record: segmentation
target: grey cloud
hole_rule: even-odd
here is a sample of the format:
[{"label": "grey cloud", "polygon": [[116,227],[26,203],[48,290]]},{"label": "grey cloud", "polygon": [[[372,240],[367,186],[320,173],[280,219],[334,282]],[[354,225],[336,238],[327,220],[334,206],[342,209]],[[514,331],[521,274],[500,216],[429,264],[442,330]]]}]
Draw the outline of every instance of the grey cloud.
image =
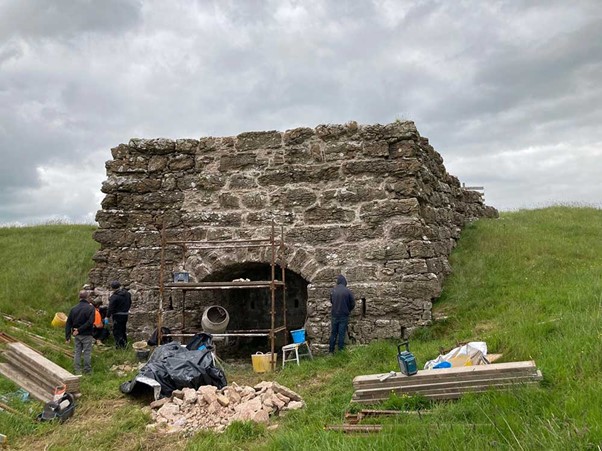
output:
[{"label": "grey cloud", "polygon": [[[0,222],[7,218],[32,217],[31,211],[79,216],[77,212],[96,201],[110,148],[133,137],[188,137],[232,135],[249,130],[279,129],[356,120],[362,123],[389,122],[397,118],[416,120],[418,128],[444,157],[449,171],[472,184],[487,184],[487,195],[505,209],[529,198],[517,193],[516,185],[539,200],[541,195],[533,183],[558,185],[564,170],[571,166],[573,177],[582,171],[589,184],[600,163],[587,157],[601,140],[602,80],[602,4],[596,1],[568,4],[563,1],[529,2],[459,2],[417,1],[331,2],[327,1],[161,2],[40,2],[11,0],[0,4],[0,126],[0,149],[5,161],[0,170]],[[559,145],[583,151],[585,157],[539,172],[539,163]],[[85,166],[86,180],[81,182],[82,199],[65,202],[60,197],[65,186],[51,177],[73,180],[69,172]],[[527,168],[516,164],[513,159],[531,145],[547,151],[529,156]],[[84,160],[92,152],[102,155],[93,163]],[[31,197],[18,208],[13,199]],[[571,194],[588,197],[575,188]],[[589,168],[583,169],[579,161],[587,161]]]},{"label": "grey cloud", "polygon": [[128,30],[139,21],[141,2],[136,0],[103,0],[99,2],[87,0],[4,0],[0,5],[0,42],[15,37],[30,39],[46,38],[44,39],[71,38],[81,33],[107,33]]}]

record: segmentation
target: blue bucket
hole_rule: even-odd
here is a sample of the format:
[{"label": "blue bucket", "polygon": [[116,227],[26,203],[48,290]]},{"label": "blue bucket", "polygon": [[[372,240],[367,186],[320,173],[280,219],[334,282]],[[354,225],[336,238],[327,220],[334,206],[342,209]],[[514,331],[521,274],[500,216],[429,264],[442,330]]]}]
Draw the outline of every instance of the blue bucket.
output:
[{"label": "blue bucket", "polygon": [[305,340],[305,329],[300,329],[298,330],[294,330],[290,332],[294,343],[303,343]]}]

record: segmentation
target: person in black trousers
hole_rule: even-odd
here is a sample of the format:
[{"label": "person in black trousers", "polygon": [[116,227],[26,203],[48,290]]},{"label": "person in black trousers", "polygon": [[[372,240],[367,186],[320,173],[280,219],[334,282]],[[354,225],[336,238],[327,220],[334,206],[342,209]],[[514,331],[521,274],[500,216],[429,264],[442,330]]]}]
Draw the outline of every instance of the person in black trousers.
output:
[{"label": "person in black trousers", "polygon": [[114,291],[109,300],[109,305],[107,315],[113,322],[113,334],[115,341],[115,345],[117,349],[124,349],[127,345],[127,338],[126,329],[131,303],[131,296],[129,292],[122,287],[119,281],[116,280],[111,282],[111,287]]},{"label": "person in black trousers", "polygon": [[91,359],[92,347],[94,340],[92,336],[95,313],[95,309],[88,301],[89,292],[85,290],[79,291],[79,303],[71,309],[66,322],[65,331],[66,342],[70,343],[73,336],[75,344],[74,355],[74,370],[75,374],[81,374],[81,359],[83,353],[84,373],[88,374],[92,372]]}]

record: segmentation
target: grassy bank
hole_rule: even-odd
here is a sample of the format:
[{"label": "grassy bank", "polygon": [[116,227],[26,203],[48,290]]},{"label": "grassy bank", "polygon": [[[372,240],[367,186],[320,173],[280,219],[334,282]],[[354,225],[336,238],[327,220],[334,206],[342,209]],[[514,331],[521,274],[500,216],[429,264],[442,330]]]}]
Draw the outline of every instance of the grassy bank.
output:
[{"label": "grassy bank", "polygon": [[[41,406],[9,399],[9,405],[25,415],[24,419],[0,411],[0,432],[8,435],[16,449],[192,449],[268,449],[374,450],[427,449],[594,449],[602,442],[602,378],[602,355],[598,350],[602,332],[602,242],[599,238],[602,210],[558,207],[503,214],[499,220],[479,221],[467,227],[451,259],[454,274],[447,280],[441,298],[433,305],[436,314],[447,318],[417,332],[411,346],[420,364],[436,356],[440,347],[452,347],[457,341],[486,340],[491,352],[503,352],[505,361],[534,359],[545,377],[541,386],[467,396],[459,401],[433,404],[430,414],[421,417],[409,414],[384,421],[385,429],[379,434],[350,436],[324,430],[324,425],[341,423],[353,391],[351,380],[357,375],[395,370],[396,342],[380,341],[367,346],[357,346],[332,358],[319,358],[278,372],[273,378],[301,393],[308,406],[273,422],[279,426],[272,430],[251,424],[236,424],[221,435],[202,433],[189,437],[156,435],[144,431],[149,419],[142,402],[121,396],[117,386],[129,377],[116,377],[109,369],[111,365],[134,359],[130,352],[118,352],[111,349],[94,355],[94,376],[82,380],[82,395],[75,417],[64,425],[47,425],[31,421]],[[56,332],[46,327],[56,310],[71,305],[73,296],[85,278],[95,246],[90,227],[66,227],[0,230],[1,310],[36,322],[36,332],[60,341]],[[31,279],[45,282],[49,297],[38,292],[35,307],[9,301],[14,299],[27,300],[33,287],[19,285],[21,269],[29,269]],[[227,365],[228,380],[243,384],[258,382],[261,378],[246,367]],[[17,390],[11,383],[0,377],[0,394]],[[71,363],[63,356],[48,352],[49,356],[69,369]],[[50,246],[36,258],[39,246]]]},{"label": "grassy bank", "polygon": [[79,225],[50,225],[45,226],[10,228],[0,228],[0,311],[39,324],[48,324],[52,318],[56,309],[64,311],[77,302],[78,297],[77,293],[87,278],[87,274],[93,264],[91,257],[98,247],[91,237],[95,227]]}]

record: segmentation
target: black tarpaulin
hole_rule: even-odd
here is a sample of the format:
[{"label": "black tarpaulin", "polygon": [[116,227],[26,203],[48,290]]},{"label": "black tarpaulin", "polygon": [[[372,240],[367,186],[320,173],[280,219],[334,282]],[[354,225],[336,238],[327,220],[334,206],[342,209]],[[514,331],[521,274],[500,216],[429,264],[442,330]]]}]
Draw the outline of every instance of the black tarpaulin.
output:
[{"label": "black tarpaulin", "polygon": [[[123,393],[134,395],[152,390],[155,398],[171,396],[174,390],[188,387],[196,389],[203,385],[212,385],[220,389],[227,385],[227,381],[224,372],[215,366],[210,347],[200,350],[189,350],[178,342],[172,342],[156,348],[146,365],[141,368],[139,374],[133,380],[123,383],[120,388]],[[160,386],[160,391],[156,385],[150,381],[156,381]]]}]

